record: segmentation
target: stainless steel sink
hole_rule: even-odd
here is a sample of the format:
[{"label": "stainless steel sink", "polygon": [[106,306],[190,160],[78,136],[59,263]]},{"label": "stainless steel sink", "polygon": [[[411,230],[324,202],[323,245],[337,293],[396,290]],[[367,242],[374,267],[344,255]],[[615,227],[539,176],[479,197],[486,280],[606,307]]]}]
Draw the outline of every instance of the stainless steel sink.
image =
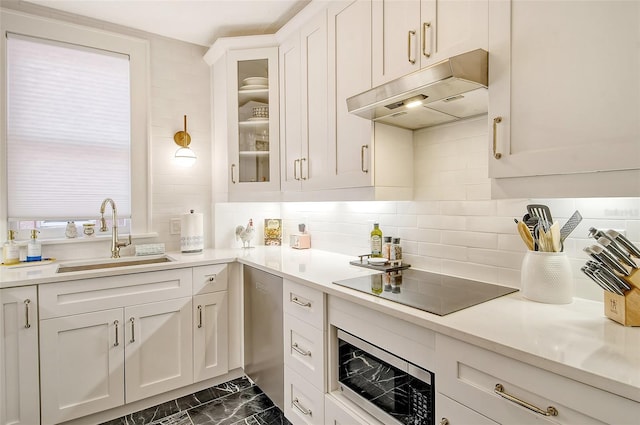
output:
[{"label": "stainless steel sink", "polygon": [[174,261],[172,258],[165,256],[146,258],[132,259],[109,260],[89,261],[81,261],[62,264],[61,263],[55,273],[62,273],[80,271],[95,270],[107,268],[115,268],[129,266],[144,265],[169,262]]}]

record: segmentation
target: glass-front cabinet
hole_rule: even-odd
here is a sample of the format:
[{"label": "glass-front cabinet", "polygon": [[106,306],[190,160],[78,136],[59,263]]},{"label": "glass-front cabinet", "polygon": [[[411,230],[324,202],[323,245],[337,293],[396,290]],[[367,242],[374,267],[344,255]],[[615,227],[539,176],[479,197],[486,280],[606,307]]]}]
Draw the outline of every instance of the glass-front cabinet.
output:
[{"label": "glass-front cabinet", "polygon": [[228,100],[229,174],[229,192],[252,191],[280,191],[279,160],[279,148],[278,85],[278,58],[277,47],[231,51],[228,54]]}]

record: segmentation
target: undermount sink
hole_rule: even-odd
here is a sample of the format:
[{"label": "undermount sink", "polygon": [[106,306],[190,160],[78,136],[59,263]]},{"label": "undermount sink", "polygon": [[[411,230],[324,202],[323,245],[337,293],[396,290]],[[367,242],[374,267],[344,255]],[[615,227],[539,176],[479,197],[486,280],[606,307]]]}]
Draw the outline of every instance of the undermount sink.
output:
[{"label": "undermount sink", "polygon": [[162,256],[156,257],[130,259],[128,258],[122,259],[91,260],[72,262],[60,264],[55,273],[60,273],[80,271],[95,270],[107,268],[114,268],[130,266],[155,264],[158,263],[165,263],[175,261],[171,258],[166,256]]}]

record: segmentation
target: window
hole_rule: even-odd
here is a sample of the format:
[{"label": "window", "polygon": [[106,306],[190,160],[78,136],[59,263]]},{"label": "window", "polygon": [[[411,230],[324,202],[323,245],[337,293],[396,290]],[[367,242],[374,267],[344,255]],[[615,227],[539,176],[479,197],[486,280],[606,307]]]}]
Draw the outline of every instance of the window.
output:
[{"label": "window", "polygon": [[6,95],[6,135],[0,155],[5,180],[1,230],[10,220],[12,227],[23,228],[26,223],[49,229],[46,233],[55,238],[50,229],[59,227],[61,236],[67,220],[96,219],[102,199],[109,197],[115,200],[120,218],[131,218],[131,232],[148,233],[148,133],[147,114],[148,92],[148,45],[146,41],[62,22],[3,10],[2,22],[4,39],[2,45],[5,52],[3,91]]},{"label": "window", "polygon": [[130,112],[129,59],[124,55],[9,34],[7,42],[7,152],[8,212],[9,220],[42,219],[79,219],[96,217],[101,201],[107,197],[113,198],[122,217],[130,217]]}]

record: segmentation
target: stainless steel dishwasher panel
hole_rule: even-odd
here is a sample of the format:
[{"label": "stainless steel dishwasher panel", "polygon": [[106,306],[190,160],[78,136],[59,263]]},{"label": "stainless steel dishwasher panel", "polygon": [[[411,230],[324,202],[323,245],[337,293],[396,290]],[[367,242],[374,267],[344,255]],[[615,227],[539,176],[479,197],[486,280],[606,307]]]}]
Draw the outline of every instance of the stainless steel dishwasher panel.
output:
[{"label": "stainless steel dishwasher panel", "polygon": [[243,269],[244,279],[244,371],[269,398],[282,410],[284,405],[284,369],[283,334],[283,283],[282,278],[245,265]]}]

